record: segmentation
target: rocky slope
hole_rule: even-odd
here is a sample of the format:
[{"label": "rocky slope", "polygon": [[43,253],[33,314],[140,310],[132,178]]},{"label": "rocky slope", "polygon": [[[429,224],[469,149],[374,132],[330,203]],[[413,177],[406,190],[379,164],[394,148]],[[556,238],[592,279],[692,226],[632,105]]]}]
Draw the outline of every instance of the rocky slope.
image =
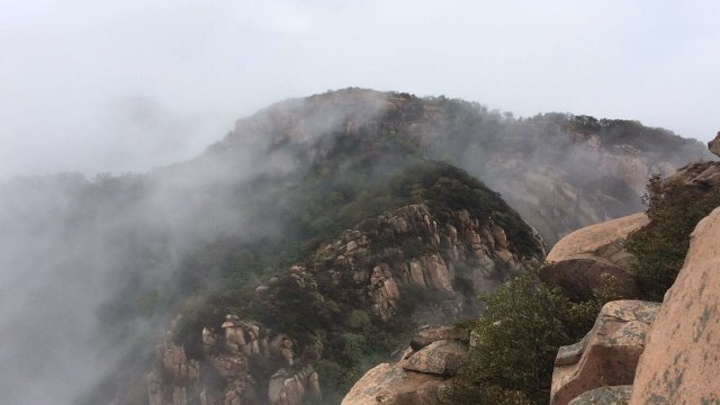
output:
[{"label": "rocky slope", "polygon": [[[364,372],[362,356],[370,355],[374,347],[383,346],[384,342],[372,342],[384,331],[392,331],[396,338],[412,332],[418,323],[447,322],[478,311],[473,298],[477,292],[490,290],[499,283],[539,262],[544,255],[540,238],[528,226],[524,231],[534,244],[529,251],[504,228],[500,216],[513,214],[497,212],[488,217],[476,217],[467,210],[413,203],[363,221],[320,246],[301,263],[259,285],[242,310],[228,316],[222,325],[205,323],[204,328],[184,332],[184,341],[171,336],[158,350],[156,367],[148,378],[148,394],[152,404],[213,403],[240,404],[250,403],[299,404],[311,394],[318,403],[324,391],[326,403],[333,403],[351,381],[339,380],[328,373],[328,365]],[[420,351],[403,367],[427,369],[432,362]],[[198,339],[202,340],[202,352],[196,350],[192,359],[185,355],[184,346],[198,346]],[[354,343],[359,353],[348,353]]]}]

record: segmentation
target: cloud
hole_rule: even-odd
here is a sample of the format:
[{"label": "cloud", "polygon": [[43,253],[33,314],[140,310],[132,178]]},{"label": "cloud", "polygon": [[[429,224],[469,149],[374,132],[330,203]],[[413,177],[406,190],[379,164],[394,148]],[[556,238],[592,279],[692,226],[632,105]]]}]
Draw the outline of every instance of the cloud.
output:
[{"label": "cloud", "polygon": [[[1,178],[16,174],[67,171],[138,171],[190,157],[223,135],[235,119],[281,99],[352,86],[466,98],[525,116],[542,111],[568,111],[612,118],[638,119],[649,125],[667,127],[685,136],[707,139],[717,132],[713,108],[720,85],[720,58],[711,40],[720,34],[720,4],[709,0],[684,4],[669,1],[651,2],[488,2],[450,1],[446,2],[364,1],[342,4],[326,1],[217,2],[169,1],[112,1],[108,2],[35,0],[26,2],[0,1],[0,76],[6,78],[0,86]],[[187,129],[187,149],[170,146],[167,154],[137,156],[124,164],[107,160],[115,154],[114,134],[108,132],[107,105],[141,96],[180,117],[204,117],[203,123]],[[165,135],[148,130],[147,137]]]}]

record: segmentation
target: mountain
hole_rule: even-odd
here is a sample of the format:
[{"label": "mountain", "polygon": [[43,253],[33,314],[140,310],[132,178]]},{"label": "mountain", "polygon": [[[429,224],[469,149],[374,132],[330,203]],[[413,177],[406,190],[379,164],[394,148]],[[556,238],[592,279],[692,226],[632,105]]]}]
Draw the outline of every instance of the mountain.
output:
[{"label": "mountain", "polygon": [[[712,157],[705,146],[699,142],[682,138],[664,129],[646,127],[635,121],[602,119],[568,114],[550,113],[528,118],[513,118],[511,114],[492,111],[476,103],[442,97],[420,98],[404,93],[387,93],[358,89],[347,89],[278,103],[249,118],[237,121],[234,131],[210,149],[231,154],[262,142],[311,151],[311,159],[332,153],[333,139],[355,139],[371,153],[385,153],[382,145],[389,142],[399,142],[411,149],[417,148],[430,157],[450,163],[464,169],[501,194],[525,219],[539,230],[549,245],[571,231],[590,224],[634,213],[641,209],[640,199],[650,173],[666,175],[688,162]],[[348,155],[359,150],[350,148]]]},{"label": "mountain", "polygon": [[[543,260],[544,250],[539,233],[550,243],[577,227],[636,211],[648,173],[663,172],[705,154],[702,144],[633,122],[554,113],[519,119],[466,101],[349,89],[279,103],[237,122],[234,130],[195,159],[159,169],[144,175],[98,176],[90,181],[77,174],[18,179],[0,186],[0,263],[5,269],[0,323],[8,348],[1,358],[12,372],[0,377],[0,389],[12,403],[96,403],[146,401],[149,393],[140,378],[153,369],[148,383],[152,401],[168,402],[177,395],[188,398],[272,398],[317,391],[331,404],[369,367],[405,345],[404,339],[419,323],[449,321],[481,310],[472,298]],[[67,367],[72,358],[74,373],[59,373]]]}]

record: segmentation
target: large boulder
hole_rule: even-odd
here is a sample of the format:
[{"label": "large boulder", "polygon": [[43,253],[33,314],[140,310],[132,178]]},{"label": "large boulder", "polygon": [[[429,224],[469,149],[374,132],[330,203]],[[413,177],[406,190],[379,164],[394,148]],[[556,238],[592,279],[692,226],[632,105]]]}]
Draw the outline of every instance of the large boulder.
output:
[{"label": "large boulder", "polygon": [[546,258],[547,264],[541,270],[540,275],[543,280],[553,285],[561,287],[566,294],[575,300],[583,300],[592,298],[594,289],[606,285],[605,274],[613,277],[620,283],[620,287],[630,290],[636,288],[628,271],[636,259],[623,248],[624,242],[629,235],[650,223],[648,218],[643,212],[583,228],[568,235],[562,239],[555,245]]},{"label": "large boulder", "polygon": [[644,349],[646,334],[661,304],[645,301],[621,300],[607,303],[602,309],[591,331],[579,342],[573,345],[561,347],[556,358],[552,381],[550,405],[565,405],[584,392],[600,387],[632,384],[638,360]]},{"label": "large boulder", "polygon": [[684,265],[672,287],[667,292],[662,306],[649,333],[645,351],[640,360],[634,383],[631,404],[720,404],[720,379],[717,374],[720,369],[720,252],[717,239],[720,234],[720,207],[699,223],[692,235],[690,246]]},{"label": "large boulder", "polygon": [[436,405],[441,403],[438,395],[440,388],[452,385],[456,372],[467,356],[468,346],[462,342],[468,340],[466,335],[464,340],[458,331],[446,326],[425,326],[420,328],[409,347],[398,362],[381,364],[370,370],[355,384],[342,401],[342,405]]}]

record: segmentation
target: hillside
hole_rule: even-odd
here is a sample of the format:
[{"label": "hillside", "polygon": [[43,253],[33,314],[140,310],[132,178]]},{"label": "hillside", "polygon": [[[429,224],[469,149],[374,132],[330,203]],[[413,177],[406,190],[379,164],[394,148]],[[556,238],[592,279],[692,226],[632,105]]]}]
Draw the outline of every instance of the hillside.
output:
[{"label": "hillside", "polygon": [[[384,154],[386,143],[394,143],[463,168],[499,193],[530,223],[537,228],[550,246],[567,233],[584,226],[636,212],[642,208],[640,201],[648,176],[654,172],[665,176],[686,163],[711,156],[702,143],[682,138],[668,130],[646,127],[636,121],[603,119],[568,114],[550,113],[527,118],[515,118],[510,114],[491,110],[479,104],[445,97],[421,98],[405,93],[387,93],[358,89],[347,89],[278,103],[248,118],[237,121],[235,128],[223,141],[211,147],[208,153],[230,155],[261,145],[278,149],[301,161],[336,156],[333,147],[347,148],[347,157],[362,152],[378,155]],[[340,143],[348,139],[356,140],[350,143]]]}]

